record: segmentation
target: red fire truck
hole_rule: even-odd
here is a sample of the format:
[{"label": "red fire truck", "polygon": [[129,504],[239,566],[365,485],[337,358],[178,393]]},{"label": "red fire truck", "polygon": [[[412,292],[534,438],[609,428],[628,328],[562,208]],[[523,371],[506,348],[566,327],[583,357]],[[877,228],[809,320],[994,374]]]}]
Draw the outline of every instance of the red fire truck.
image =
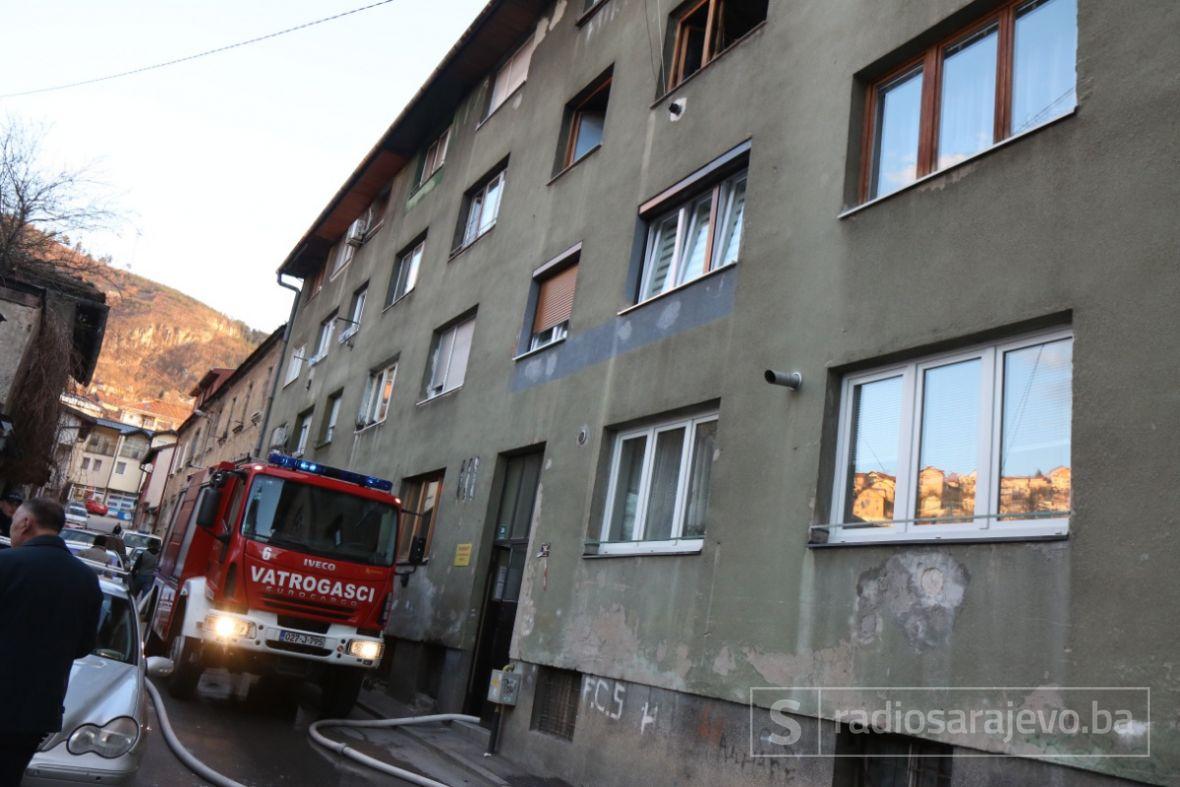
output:
[{"label": "red fire truck", "polygon": [[391,482],[281,454],[271,454],[267,462],[220,463],[195,476],[172,513],[148,606],[148,653],[170,654],[175,666],[167,688],[178,699],[192,696],[203,668],[218,666],[279,679],[302,679],[322,686],[322,714],[345,717],[357,698],[365,670],[378,666],[383,652],[382,634],[392,597],[400,501],[390,494]]}]

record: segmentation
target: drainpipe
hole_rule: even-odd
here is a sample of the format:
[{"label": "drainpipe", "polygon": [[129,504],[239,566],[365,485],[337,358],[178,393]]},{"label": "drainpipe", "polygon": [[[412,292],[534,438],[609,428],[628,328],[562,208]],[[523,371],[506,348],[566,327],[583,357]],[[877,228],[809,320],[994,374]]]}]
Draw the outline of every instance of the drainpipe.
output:
[{"label": "drainpipe", "polygon": [[282,362],[286,355],[292,330],[292,326],[297,313],[301,288],[283,281],[283,273],[279,272],[276,277],[277,283],[282,287],[293,291],[294,295],[290,314],[284,330],[281,349],[279,358],[274,367],[273,378],[265,407],[259,435],[254,452],[255,456],[262,457],[264,445],[269,431],[270,416],[279,385],[279,379],[283,372]]}]

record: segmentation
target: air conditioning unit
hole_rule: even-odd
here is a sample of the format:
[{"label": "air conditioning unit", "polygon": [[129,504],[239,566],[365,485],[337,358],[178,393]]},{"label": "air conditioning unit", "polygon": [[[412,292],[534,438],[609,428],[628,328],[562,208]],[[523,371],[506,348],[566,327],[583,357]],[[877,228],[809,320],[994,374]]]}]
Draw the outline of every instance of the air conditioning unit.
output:
[{"label": "air conditioning unit", "polygon": [[346,241],[348,245],[359,248],[365,243],[365,232],[360,232],[356,234],[350,234]]},{"label": "air conditioning unit", "polygon": [[270,446],[272,448],[278,448],[284,446],[288,439],[288,431],[286,427],[282,425],[280,425],[273,430]]}]

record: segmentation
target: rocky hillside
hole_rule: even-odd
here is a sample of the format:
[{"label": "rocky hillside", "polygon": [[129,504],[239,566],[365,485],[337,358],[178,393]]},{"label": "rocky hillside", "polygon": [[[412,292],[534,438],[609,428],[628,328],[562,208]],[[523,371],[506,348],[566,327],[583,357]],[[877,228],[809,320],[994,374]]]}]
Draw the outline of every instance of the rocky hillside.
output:
[{"label": "rocky hillside", "polygon": [[214,367],[236,367],[267,335],[220,313],[190,296],[132,273],[101,263],[82,267],[80,273],[105,292],[110,310],[104,342],[90,389],[91,393],[110,404],[123,405],[150,400],[172,402],[187,401],[189,392],[207,370]]}]

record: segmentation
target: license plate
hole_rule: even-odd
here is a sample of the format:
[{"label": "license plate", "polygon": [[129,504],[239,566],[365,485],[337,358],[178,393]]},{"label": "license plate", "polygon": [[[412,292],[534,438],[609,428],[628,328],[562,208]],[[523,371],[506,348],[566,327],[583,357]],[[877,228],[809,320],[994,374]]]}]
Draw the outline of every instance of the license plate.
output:
[{"label": "license plate", "polygon": [[325,637],[300,632],[281,630],[278,637],[279,641],[292,644],[302,645],[323,648],[326,641]]}]

